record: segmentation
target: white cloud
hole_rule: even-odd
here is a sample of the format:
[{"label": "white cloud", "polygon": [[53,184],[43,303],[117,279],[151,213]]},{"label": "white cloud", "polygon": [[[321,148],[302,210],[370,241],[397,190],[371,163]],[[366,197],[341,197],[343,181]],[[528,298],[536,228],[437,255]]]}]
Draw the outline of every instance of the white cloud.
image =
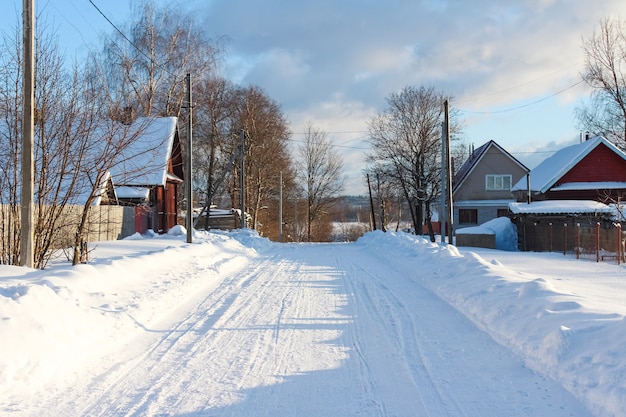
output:
[{"label": "white cloud", "polygon": [[[589,36],[603,17],[617,14],[626,17],[626,3],[622,0],[573,1],[567,0],[523,0],[512,2],[489,0],[462,1],[458,0],[396,0],[289,2],[274,0],[213,0],[209,5],[203,5],[207,25],[218,35],[227,35],[232,39],[231,52],[241,61],[237,67],[240,79],[260,86],[281,104],[293,127],[306,120],[312,120],[328,131],[343,131],[345,126],[360,126],[355,130],[363,130],[369,117],[384,107],[387,95],[407,85],[432,86],[455,97],[453,105],[474,111],[497,110],[524,105],[555,94],[578,82],[583,64],[582,37]],[[550,106],[558,106],[552,118],[536,114],[531,108],[498,116],[488,115],[481,117],[481,123],[470,123],[466,133],[471,141],[511,136],[522,139],[540,131],[563,138],[576,132],[571,108],[588,94],[582,85],[562,92],[540,108],[544,114],[552,111]]]}]

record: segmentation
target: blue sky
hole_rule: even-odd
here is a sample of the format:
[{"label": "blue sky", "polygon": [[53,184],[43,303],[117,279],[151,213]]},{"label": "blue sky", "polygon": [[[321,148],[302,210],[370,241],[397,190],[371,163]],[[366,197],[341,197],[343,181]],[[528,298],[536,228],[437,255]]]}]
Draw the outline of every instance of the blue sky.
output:
[{"label": "blue sky", "polygon": [[[364,189],[362,175],[368,119],[384,108],[387,95],[409,85],[432,86],[453,96],[452,106],[461,109],[465,126],[463,140],[478,147],[492,138],[531,168],[554,151],[577,140],[579,133],[573,110],[590,96],[586,85],[578,84],[584,61],[582,38],[590,36],[603,18],[610,16],[626,17],[626,3],[622,0],[447,0],[318,0],[314,2],[298,0],[187,0],[182,7],[194,11],[209,34],[227,39],[227,56],[222,70],[224,76],[242,85],[257,84],[282,106],[296,141],[308,121],[325,130],[344,158],[348,193],[361,193]],[[100,34],[114,30],[88,0],[35,0],[40,20],[58,28],[60,42],[69,56],[80,58],[90,49],[98,50]],[[111,0],[92,0],[115,24],[127,21],[133,1]],[[0,20],[4,31],[13,27],[21,12],[22,0],[4,0]]]}]

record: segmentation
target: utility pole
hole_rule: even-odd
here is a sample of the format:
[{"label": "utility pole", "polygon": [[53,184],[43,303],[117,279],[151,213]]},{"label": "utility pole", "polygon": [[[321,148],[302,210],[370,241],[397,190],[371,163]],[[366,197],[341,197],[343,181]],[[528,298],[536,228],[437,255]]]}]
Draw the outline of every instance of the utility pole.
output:
[{"label": "utility pole", "polygon": [[192,243],[193,227],[193,201],[192,178],[192,119],[193,113],[191,75],[188,73],[186,77],[187,89],[188,116],[187,137],[187,152],[186,187],[187,210],[186,221],[187,236],[186,243]]},{"label": "utility pole", "polygon": [[241,229],[246,229],[245,201],[245,132],[242,128],[240,135],[241,145],[240,143],[241,148],[240,185],[240,199],[241,221]]},{"label": "utility pole", "polygon": [[381,198],[380,181],[380,177],[379,173],[376,173],[377,185],[377,196],[378,208],[381,231],[386,232],[385,221],[385,216],[383,199]]},{"label": "utility pole", "polygon": [[440,227],[441,243],[445,243],[446,237],[447,209],[447,172],[446,133],[445,122],[441,122],[441,151],[442,149],[441,158],[441,181],[440,214]]},{"label": "utility pole", "polygon": [[376,224],[375,211],[374,207],[372,194],[370,180],[369,174],[366,175],[367,180],[368,188],[369,193],[370,205],[372,220],[372,230],[377,230]]},{"label": "utility pole", "polygon": [[279,214],[279,225],[278,234],[279,242],[283,242],[283,235],[282,237],[283,231],[283,186],[282,171],[280,171],[279,180],[279,210],[278,208]]},{"label": "utility pole", "polygon": [[24,52],[23,63],[23,102],[22,125],[22,147],[21,168],[22,172],[21,199],[20,265],[30,268],[34,268],[33,228],[34,172],[33,157],[34,135],[34,25],[35,21],[34,12],[34,0],[23,0],[23,48]]},{"label": "utility pole", "polygon": [[448,100],[444,100],[444,119],[445,125],[446,147],[446,164],[447,182],[446,186],[447,196],[447,203],[448,232],[448,243],[453,244],[453,228],[454,224],[453,219],[453,215],[452,180],[452,165],[450,145],[451,141],[450,136],[449,109],[449,104]]}]

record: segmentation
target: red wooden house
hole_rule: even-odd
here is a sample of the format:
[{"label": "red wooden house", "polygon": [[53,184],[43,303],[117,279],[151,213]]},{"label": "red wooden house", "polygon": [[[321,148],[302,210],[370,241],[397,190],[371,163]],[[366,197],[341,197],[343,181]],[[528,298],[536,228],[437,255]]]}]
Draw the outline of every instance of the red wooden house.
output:
[{"label": "red wooden house", "polygon": [[[522,178],[511,190],[518,202],[508,205],[512,213],[511,219],[517,225],[519,249],[538,251],[553,250],[558,247],[565,251],[580,250],[586,246],[584,236],[592,236],[588,240],[599,241],[599,235],[610,237],[602,242],[603,247],[616,247],[620,238],[615,225],[623,220],[617,208],[626,195],[626,154],[603,137],[595,137],[574,145],[564,148],[545,160],[529,173],[529,178]],[[527,199],[529,192],[531,199]]]},{"label": "red wooden house", "polygon": [[525,202],[530,191],[531,201],[556,200],[591,200],[605,203],[616,202],[623,199],[626,194],[626,154],[606,139],[598,136],[560,150],[530,171],[530,189],[526,176],[519,181],[510,189],[518,202]]},{"label": "red wooden house", "polygon": [[142,233],[149,229],[159,233],[165,233],[177,224],[178,191],[184,179],[182,156],[176,117],[163,117],[161,118],[139,118],[129,128],[126,134],[134,137],[131,145],[124,149],[124,155],[117,164],[110,170],[118,203],[122,205],[131,205],[136,207],[136,231]]}]

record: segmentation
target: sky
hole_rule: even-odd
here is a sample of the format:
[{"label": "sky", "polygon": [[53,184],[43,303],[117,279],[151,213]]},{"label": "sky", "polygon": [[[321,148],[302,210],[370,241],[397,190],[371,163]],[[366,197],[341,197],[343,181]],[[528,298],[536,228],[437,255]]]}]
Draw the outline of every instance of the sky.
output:
[{"label": "sky", "polygon": [[[575,120],[575,109],[588,102],[590,91],[580,80],[584,65],[583,38],[589,38],[602,19],[611,16],[626,18],[626,3],[622,0],[524,0],[514,1],[480,0],[319,0],[315,2],[266,0],[188,0],[183,7],[194,12],[209,35],[226,40],[226,56],[221,70],[224,76],[239,84],[260,86],[280,105],[289,123],[296,144],[308,122],[323,130],[344,158],[347,194],[362,194],[365,189],[363,174],[368,121],[386,108],[386,97],[408,85],[431,87],[453,97],[450,106],[459,110],[464,126],[461,141],[476,148],[491,139],[497,142],[530,168],[561,147],[579,140],[580,127]],[[83,56],[88,50],[97,50],[100,34],[114,30],[89,0],[36,0],[36,10],[45,20],[58,28],[60,41],[70,56]],[[128,19],[132,2],[120,0],[91,0],[117,26]],[[6,28],[21,11],[21,0],[4,1],[0,23]]]},{"label": "sky", "polygon": [[[626,405],[625,266],[612,261],[577,260],[574,254],[507,251],[444,245],[407,233],[369,232],[355,243],[287,244],[271,242],[252,231],[195,232],[193,244],[186,244],[184,228],[176,227],[165,235],[135,235],[119,241],[91,242],[90,263],[72,267],[62,256],[53,260],[44,271],[0,264],[0,414],[5,417],[51,416],[322,416],[359,416],[623,417]],[[517,245],[515,226],[505,217],[482,226],[509,247]]]}]

